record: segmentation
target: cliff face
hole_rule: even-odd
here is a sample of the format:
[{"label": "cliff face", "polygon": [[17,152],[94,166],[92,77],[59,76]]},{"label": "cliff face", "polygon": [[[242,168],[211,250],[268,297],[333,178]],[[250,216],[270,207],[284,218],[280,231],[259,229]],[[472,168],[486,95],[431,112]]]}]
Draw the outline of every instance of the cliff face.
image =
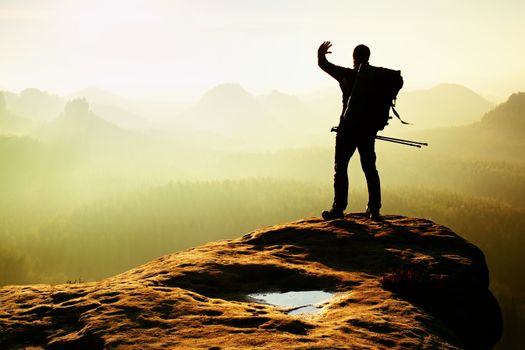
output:
[{"label": "cliff face", "polygon": [[[57,285],[6,286],[0,289],[0,348],[91,349],[144,349],[188,348],[197,349],[252,349],[257,348],[292,349],[489,349],[500,339],[502,326],[499,308],[488,288],[489,280],[487,268],[482,251],[448,229],[427,220],[389,216],[378,222],[369,221],[358,214],[350,214],[343,220],[327,221],[308,219],[257,230],[235,240],[213,242],[200,247],[168,255],[111,278],[92,283]],[[255,302],[248,294],[275,291],[282,292],[320,290],[336,292],[317,313],[297,315],[289,314],[290,309]]]}]

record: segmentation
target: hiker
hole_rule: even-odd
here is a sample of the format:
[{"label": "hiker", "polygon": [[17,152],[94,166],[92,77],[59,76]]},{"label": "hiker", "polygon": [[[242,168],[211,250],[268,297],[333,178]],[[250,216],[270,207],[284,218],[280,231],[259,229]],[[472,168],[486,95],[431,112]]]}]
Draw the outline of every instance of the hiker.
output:
[{"label": "hiker", "polygon": [[380,218],[381,199],[379,174],[376,168],[375,139],[378,129],[367,115],[367,110],[356,108],[352,110],[347,110],[350,98],[356,77],[361,65],[368,65],[370,50],[366,45],[358,45],[353,52],[353,69],[335,65],[327,60],[326,55],[331,53],[330,49],[332,45],[330,41],[325,41],[318,47],[318,64],[321,69],[337,80],[341,89],[343,106],[337,130],[335,149],[334,200],[331,210],[323,211],[322,216],[325,220],[330,220],[344,217],[343,213],[347,206],[349,184],[347,170],[349,162],[356,149],[359,153],[362,167],[367,182],[369,198],[366,212],[369,218],[376,219]]}]

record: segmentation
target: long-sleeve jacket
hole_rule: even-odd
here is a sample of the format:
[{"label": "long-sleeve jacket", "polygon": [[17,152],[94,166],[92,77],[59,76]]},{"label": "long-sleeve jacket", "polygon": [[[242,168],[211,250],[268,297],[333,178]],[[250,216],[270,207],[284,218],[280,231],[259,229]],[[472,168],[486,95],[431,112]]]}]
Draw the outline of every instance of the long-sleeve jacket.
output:
[{"label": "long-sleeve jacket", "polygon": [[340,87],[342,92],[342,109],[341,116],[343,115],[346,109],[349,97],[350,97],[355,79],[355,71],[354,69],[338,66],[328,61],[324,54],[318,54],[318,64],[320,68],[331,76],[338,81]]}]

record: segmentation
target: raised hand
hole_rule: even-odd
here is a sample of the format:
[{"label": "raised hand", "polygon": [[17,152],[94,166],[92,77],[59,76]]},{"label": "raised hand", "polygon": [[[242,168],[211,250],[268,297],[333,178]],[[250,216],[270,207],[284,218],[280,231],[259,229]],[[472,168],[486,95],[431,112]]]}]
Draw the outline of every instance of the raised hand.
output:
[{"label": "raised hand", "polygon": [[318,50],[318,54],[322,55],[331,54],[331,51],[329,51],[332,45],[330,41],[325,41],[319,46]]}]

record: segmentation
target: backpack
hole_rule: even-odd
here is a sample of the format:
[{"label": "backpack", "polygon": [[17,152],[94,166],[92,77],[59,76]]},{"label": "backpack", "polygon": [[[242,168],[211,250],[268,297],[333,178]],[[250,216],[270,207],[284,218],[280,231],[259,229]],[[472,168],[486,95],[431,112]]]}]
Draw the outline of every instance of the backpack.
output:
[{"label": "backpack", "polygon": [[398,112],[394,108],[397,95],[403,84],[403,80],[400,71],[381,67],[377,67],[366,64],[362,64],[358,70],[346,110],[344,114],[344,119],[350,122],[371,128],[376,131],[384,129],[390,118],[389,113],[391,106],[397,118],[404,124],[409,124],[400,119]]}]

